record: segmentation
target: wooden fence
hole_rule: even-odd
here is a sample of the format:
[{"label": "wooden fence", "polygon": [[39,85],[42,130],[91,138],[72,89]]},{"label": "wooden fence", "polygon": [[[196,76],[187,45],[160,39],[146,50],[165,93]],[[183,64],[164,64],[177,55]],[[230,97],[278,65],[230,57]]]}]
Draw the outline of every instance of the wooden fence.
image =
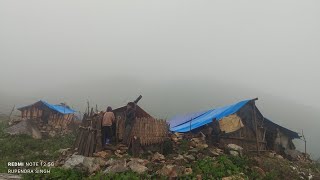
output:
[{"label": "wooden fence", "polygon": [[140,144],[144,146],[161,143],[167,138],[168,132],[169,130],[167,122],[164,120],[159,120],[152,118],[137,118],[132,129],[131,138],[135,136],[140,139]]}]

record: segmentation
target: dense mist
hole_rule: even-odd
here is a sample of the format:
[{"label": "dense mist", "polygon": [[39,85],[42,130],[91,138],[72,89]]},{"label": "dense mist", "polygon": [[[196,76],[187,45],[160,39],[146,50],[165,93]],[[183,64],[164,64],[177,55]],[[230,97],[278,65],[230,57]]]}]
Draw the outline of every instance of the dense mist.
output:
[{"label": "dense mist", "polygon": [[320,99],[319,89],[320,29],[320,1],[279,0],[275,1],[188,1],[148,1],[144,0],[130,1],[96,1],[66,0],[49,1],[31,0],[29,1],[0,1],[0,113],[9,113],[14,104],[17,107],[29,104],[41,99],[54,103],[65,102],[82,113],[85,109],[87,101],[103,110],[109,105],[115,108],[133,100],[141,94],[144,98],[138,103],[155,117],[168,119],[175,114],[201,110],[229,104],[240,100],[258,97],[257,105],[265,116],[277,123],[298,132],[304,129],[308,142],[308,151],[316,158],[320,156],[319,132],[317,129],[320,125],[319,119]]}]

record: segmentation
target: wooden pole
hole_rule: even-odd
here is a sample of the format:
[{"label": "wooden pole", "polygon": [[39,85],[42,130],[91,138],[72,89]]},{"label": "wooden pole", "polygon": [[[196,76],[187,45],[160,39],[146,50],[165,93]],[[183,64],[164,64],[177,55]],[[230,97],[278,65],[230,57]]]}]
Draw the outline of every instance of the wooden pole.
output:
[{"label": "wooden pole", "polygon": [[88,117],[90,114],[90,109],[89,100],[87,100],[87,111]]},{"label": "wooden pole", "polygon": [[257,154],[260,155],[259,149],[259,145],[258,132],[258,126],[256,116],[256,111],[255,100],[257,100],[257,98],[252,101],[253,115],[254,126],[256,134],[256,140]]},{"label": "wooden pole", "polygon": [[10,122],[11,121],[11,117],[13,112],[15,109],[15,105],[14,105],[11,111],[9,117]]},{"label": "wooden pole", "polygon": [[306,144],[306,139],[304,135],[303,131],[302,129],[302,134],[303,140],[305,144],[305,157],[307,157]]}]

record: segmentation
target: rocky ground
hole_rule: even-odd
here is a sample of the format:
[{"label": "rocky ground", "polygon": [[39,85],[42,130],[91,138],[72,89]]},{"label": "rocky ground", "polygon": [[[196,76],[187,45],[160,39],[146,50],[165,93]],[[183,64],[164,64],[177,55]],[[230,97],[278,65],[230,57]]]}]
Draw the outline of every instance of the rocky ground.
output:
[{"label": "rocky ground", "polygon": [[[24,136],[9,136],[2,131],[6,127],[1,125],[0,138],[1,145],[0,150],[2,157],[0,169],[0,179],[77,179],[186,179],[221,179],[225,180],[242,179],[320,179],[320,165],[313,162],[306,158],[299,157],[290,161],[280,155],[270,152],[263,153],[259,156],[252,154],[246,154],[241,147],[230,143],[226,148],[222,149],[206,144],[203,137],[188,137],[178,134],[172,134],[170,138],[164,144],[163,151],[160,152],[157,148],[142,150],[139,157],[132,157],[126,146],[121,144],[112,146],[108,146],[105,150],[95,153],[93,157],[86,157],[79,155],[71,148],[74,141],[74,137],[58,137],[51,139],[34,139]],[[34,174],[16,175],[4,174],[6,167],[5,163],[9,161],[15,161],[18,159],[25,161],[31,161],[54,160],[54,167],[50,167],[50,173],[46,174]]]},{"label": "rocky ground", "polygon": [[226,180],[239,179],[298,179],[320,179],[320,166],[308,159],[296,161],[290,161],[275,153],[271,152],[264,153],[259,156],[255,155],[245,155],[242,148],[234,144],[229,144],[224,150],[213,146],[209,147],[202,138],[193,137],[188,141],[178,134],[172,136],[168,147],[164,147],[163,154],[153,151],[142,151],[139,158],[132,157],[128,152],[128,148],[124,145],[108,146],[107,149],[97,153],[92,157],[85,157],[77,154],[70,149],[62,149],[58,151],[62,156],[55,162],[56,166],[65,170],[76,170],[83,173],[82,175],[88,179],[161,179],[221,179]]}]

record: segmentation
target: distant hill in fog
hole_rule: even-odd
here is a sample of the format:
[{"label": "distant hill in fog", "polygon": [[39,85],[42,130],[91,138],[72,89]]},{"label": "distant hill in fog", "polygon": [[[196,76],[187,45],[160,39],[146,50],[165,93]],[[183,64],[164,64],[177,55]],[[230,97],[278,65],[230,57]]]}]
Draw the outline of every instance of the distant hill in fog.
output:
[{"label": "distant hill in fog", "polygon": [[[318,129],[320,126],[320,119],[319,110],[314,108],[299,104],[293,101],[244,87],[238,84],[231,85],[215,81],[169,81],[166,82],[162,81],[147,82],[126,78],[119,78],[110,80],[100,80],[83,83],[76,83],[63,86],[65,88],[53,89],[40,89],[31,93],[8,94],[8,92],[0,94],[0,112],[10,112],[13,105],[20,106],[35,102],[36,100],[43,99],[53,103],[66,102],[72,107],[83,112],[86,106],[86,101],[89,100],[93,104],[97,104],[102,111],[109,105],[116,107],[124,105],[126,102],[134,100],[138,95],[142,94],[143,98],[139,103],[142,107],[155,116],[161,118],[169,118],[175,114],[201,110],[226,105],[240,100],[258,97],[257,105],[264,116],[281,125],[289,128],[300,133],[303,128],[307,138],[309,151],[315,159],[320,157],[320,143],[318,143],[320,138],[320,133]],[[302,141],[297,141],[298,147],[302,147]]]}]

